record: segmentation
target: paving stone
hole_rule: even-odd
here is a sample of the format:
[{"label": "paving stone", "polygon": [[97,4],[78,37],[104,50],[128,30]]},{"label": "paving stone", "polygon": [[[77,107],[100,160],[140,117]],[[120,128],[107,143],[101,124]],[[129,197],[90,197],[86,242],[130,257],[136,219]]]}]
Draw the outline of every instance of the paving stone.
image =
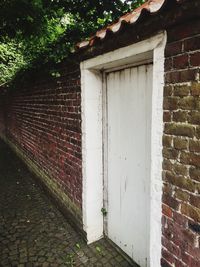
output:
[{"label": "paving stone", "polygon": [[[30,173],[21,160],[11,151],[7,145],[0,140],[0,233],[0,267],[70,267],[102,267],[124,267],[131,266],[110,244],[107,240],[103,239],[89,246],[84,241],[80,235],[73,228],[66,219],[36,183],[34,175]],[[95,247],[101,247],[100,253]],[[76,248],[78,243],[81,248]]]}]

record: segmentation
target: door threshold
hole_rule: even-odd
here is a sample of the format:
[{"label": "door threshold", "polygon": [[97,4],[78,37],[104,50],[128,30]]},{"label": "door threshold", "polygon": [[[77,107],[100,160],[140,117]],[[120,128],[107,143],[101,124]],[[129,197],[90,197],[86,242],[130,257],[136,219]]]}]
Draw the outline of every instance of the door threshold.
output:
[{"label": "door threshold", "polygon": [[140,267],[138,264],[133,261],[133,259],[132,259],[119,247],[111,240],[106,236],[103,237],[110,243],[112,247],[114,247],[117,252],[130,264],[130,267]]}]

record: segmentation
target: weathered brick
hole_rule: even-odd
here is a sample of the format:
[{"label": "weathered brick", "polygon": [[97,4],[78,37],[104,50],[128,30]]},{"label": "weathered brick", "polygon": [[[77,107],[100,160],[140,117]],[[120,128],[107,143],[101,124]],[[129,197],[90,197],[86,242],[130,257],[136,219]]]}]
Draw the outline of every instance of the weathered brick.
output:
[{"label": "weathered brick", "polygon": [[191,54],[190,57],[190,65],[193,66],[199,66],[200,64],[200,52],[196,52],[198,53]]},{"label": "weathered brick", "polygon": [[180,55],[173,58],[173,67],[176,69],[184,69],[188,67],[189,65],[189,58],[187,54],[182,54],[184,55]]},{"label": "weathered brick", "polygon": [[200,152],[200,141],[194,140],[190,140],[189,143],[189,150],[193,152]]},{"label": "weathered brick", "polygon": [[173,185],[186,190],[190,192],[195,192],[196,188],[196,184],[191,180],[186,178],[185,177],[176,175],[169,171],[167,171],[165,175],[166,179],[165,177],[166,182],[168,182]]},{"label": "weathered brick", "polygon": [[200,181],[200,168],[192,167],[191,166],[189,172],[191,179],[198,181],[199,183]]},{"label": "weathered brick", "polygon": [[166,134],[170,134],[180,136],[184,136],[193,137],[195,132],[195,128],[192,126],[187,124],[173,123],[165,123],[164,131]]},{"label": "weathered brick", "polygon": [[163,156],[168,159],[176,159],[178,157],[178,153],[180,153],[176,150],[171,148],[163,148]]},{"label": "weathered brick", "polygon": [[168,262],[166,265],[166,263],[163,265],[160,266],[164,267],[173,266],[168,264],[168,263],[173,264],[175,261],[175,259],[171,253],[168,253],[170,252],[166,249],[162,249],[162,257]]},{"label": "weathered brick", "polygon": [[195,266],[195,267],[199,267],[199,257],[200,259],[199,254],[199,248],[191,245],[189,244],[188,246],[187,253],[193,257],[191,264],[192,267]]},{"label": "weathered brick", "polygon": [[172,70],[173,66],[173,58],[166,58],[165,61],[165,70],[167,71]]},{"label": "weathered brick", "polygon": [[175,148],[179,150],[183,150],[187,149],[188,145],[188,140],[184,138],[178,137],[176,137],[173,139],[174,147]]},{"label": "weathered brick", "polygon": [[164,135],[163,138],[163,146],[167,147],[171,147],[172,145],[172,140],[173,140],[172,136],[170,136]]},{"label": "weathered brick", "polygon": [[182,253],[182,259],[185,264],[186,262],[186,266],[191,267],[192,267],[191,263],[192,265],[192,260],[193,260],[192,256],[188,255],[185,251]]},{"label": "weathered brick", "polygon": [[174,163],[172,168],[170,169],[173,169],[176,174],[179,175],[187,176],[188,172],[188,170],[186,166],[182,164],[180,164]]},{"label": "weathered brick", "polygon": [[[175,25],[168,33],[168,42],[173,42],[187,38],[195,38],[197,34],[198,36],[199,34],[200,23],[199,20],[188,20],[184,22],[186,23],[182,23],[178,25]],[[195,6],[194,7],[195,9]]]},{"label": "weathered brick", "polygon": [[162,205],[162,213],[166,216],[170,218],[172,218],[173,213],[172,209],[168,206],[166,205]]},{"label": "weathered brick", "polygon": [[200,126],[197,126],[196,128],[195,135],[199,140],[200,138]]},{"label": "weathered brick", "polygon": [[164,183],[163,186],[163,194],[172,195],[173,191],[173,187],[168,183]]},{"label": "weathered brick", "polygon": [[181,255],[180,251],[180,247],[175,244],[174,242],[170,241],[166,238],[164,238],[162,244],[163,242],[163,246],[173,255],[177,258],[178,256],[178,259]]},{"label": "weathered brick", "polygon": [[177,96],[188,96],[190,93],[190,86],[186,85],[181,85],[183,86],[175,86],[174,89],[174,95]]},{"label": "weathered brick", "polygon": [[171,112],[167,111],[164,111],[163,114],[163,121],[166,122],[171,122]]},{"label": "weathered brick", "polygon": [[195,81],[198,73],[198,70],[196,69],[190,69],[186,70],[176,71],[167,72],[165,75],[165,82],[168,83],[180,83],[184,82]]},{"label": "weathered brick", "polygon": [[176,122],[186,122],[187,120],[188,115],[188,111],[179,110],[174,112],[173,113],[173,120]]},{"label": "weathered brick", "polygon": [[191,195],[190,198],[190,205],[194,206],[200,210],[200,195]]},{"label": "weathered brick", "polygon": [[196,110],[200,111],[200,98],[195,98],[195,104],[196,106],[195,105]]},{"label": "weathered brick", "polygon": [[200,112],[198,111],[192,111],[188,113],[188,122],[192,124],[200,125]]},{"label": "weathered brick", "polygon": [[172,96],[173,91],[173,87],[170,85],[166,86],[164,88],[164,96],[169,97],[167,96]]},{"label": "weathered brick", "polygon": [[163,194],[162,201],[162,202],[168,206],[169,207],[170,207],[175,210],[178,210],[179,206],[179,202],[173,197],[167,194]]},{"label": "weathered brick", "polygon": [[185,40],[184,43],[184,50],[185,52],[199,50],[200,44],[200,38],[198,35],[197,37],[193,37]]},{"label": "weathered brick", "polygon": [[172,170],[173,166],[173,162],[172,164],[171,161],[168,159],[164,159],[163,162],[163,170]]},{"label": "weathered brick", "polygon": [[193,165],[199,167],[200,167],[200,155],[192,153],[192,152],[189,153],[185,152],[181,152],[180,158],[180,162],[188,165]]},{"label": "weathered brick", "polygon": [[182,51],[182,42],[173,42],[175,43],[167,44],[165,51],[165,56],[167,57],[174,56],[181,53]]},{"label": "weathered brick", "polygon": [[189,217],[195,221],[200,223],[200,209],[194,207],[185,203],[182,203],[181,206],[181,212],[188,217]]},{"label": "weathered brick", "polygon": [[185,228],[187,227],[188,223],[188,219],[180,213],[175,211],[173,213],[173,218],[175,223],[179,225],[184,227]]},{"label": "weathered brick", "polygon": [[191,86],[191,94],[194,96],[200,96],[200,83],[194,82],[193,82]]},{"label": "weathered brick", "polygon": [[163,257],[161,260],[161,267],[172,267],[172,265],[167,262]]},{"label": "weathered brick", "polygon": [[184,263],[180,260],[179,259],[175,259],[175,266],[178,267],[186,267],[185,263]]},{"label": "weathered brick", "polygon": [[190,196],[188,193],[179,189],[176,189],[175,192],[174,196],[175,198],[183,201],[186,202],[189,200]]},{"label": "weathered brick", "polygon": [[179,98],[177,97],[165,97],[164,99],[163,106],[164,110],[176,110],[178,107]]},{"label": "weathered brick", "polygon": [[179,107],[184,110],[194,110],[196,107],[196,99],[192,96],[186,96],[188,97],[184,97],[179,100]]}]

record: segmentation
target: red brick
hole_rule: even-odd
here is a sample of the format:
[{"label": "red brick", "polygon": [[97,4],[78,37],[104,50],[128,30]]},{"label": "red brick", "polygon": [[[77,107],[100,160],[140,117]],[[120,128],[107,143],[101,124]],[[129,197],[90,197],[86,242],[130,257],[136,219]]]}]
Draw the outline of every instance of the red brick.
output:
[{"label": "red brick", "polygon": [[172,209],[168,206],[166,205],[162,205],[162,213],[167,217],[172,218],[173,213]]},{"label": "red brick", "polygon": [[162,256],[168,263],[172,264],[176,261],[175,260],[171,253],[168,252],[167,249],[163,249],[162,252]]},{"label": "red brick", "polygon": [[173,58],[173,65],[174,69],[184,69],[188,67],[189,65],[189,58],[187,54],[182,54],[184,55],[180,55]]},{"label": "red brick", "polygon": [[190,198],[190,202],[189,203],[193,206],[198,208],[199,210],[200,208],[200,195],[191,195]]},{"label": "red brick", "polygon": [[197,167],[200,167],[200,155],[192,153],[182,152],[181,153],[180,158],[180,162],[188,165],[193,165]]},{"label": "red brick", "polygon": [[173,71],[166,73],[165,78],[165,82],[168,83],[179,83],[184,82],[195,81],[196,79],[197,73],[198,75],[198,70],[196,69],[187,69],[189,70]]},{"label": "red brick", "polygon": [[80,86],[78,82],[80,73],[79,67],[76,67],[76,72],[74,72],[72,63],[65,70],[60,72],[66,74],[55,81],[42,77],[38,77],[37,81],[24,84],[22,88],[15,89],[11,95],[5,96],[5,111],[7,115],[7,132],[11,141],[19,146],[23,149],[23,153],[36,162],[40,168],[59,184],[63,193],[67,194],[70,199],[77,207],[81,208],[82,204],[82,191],[81,142],[81,115],[80,111],[81,105],[81,95]]},{"label": "red brick", "polygon": [[181,253],[180,248],[175,244],[171,241],[170,242],[167,238],[163,237],[162,242],[163,246],[166,248],[169,253],[172,253],[170,254],[174,256],[171,257],[175,256],[176,257],[180,257]]},{"label": "red brick", "polygon": [[198,267],[200,266],[195,264],[199,263],[198,264],[200,263],[200,257],[199,248],[198,248],[193,245],[189,245],[188,248],[187,253],[193,257],[193,259],[191,261],[191,267],[195,266],[195,267],[199,266]]},{"label": "red brick", "polygon": [[176,259],[175,262],[175,267],[188,267],[184,264],[186,263],[184,263],[180,260]]},{"label": "red brick", "polygon": [[167,111],[164,111],[163,114],[163,121],[166,122],[171,122],[171,112]]},{"label": "red brick", "polygon": [[165,61],[165,71],[168,71],[173,69],[173,59],[171,58],[166,58]]},{"label": "red brick", "polygon": [[186,217],[179,213],[175,211],[173,213],[173,218],[175,223],[185,228],[186,228],[188,223],[188,219]]},{"label": "red brick", "polygon": [[189,39],[186,39],[184,42],[184,50],[185,52],[199,50],[200,46],[200,38],[198,35],[197,37],[193,37]]},{"label": "red brick", "polygon": [[174,198],[167,194],[163,194],[163,198],[162,199],[163,203],[174,210],[178,210],[179,206],[179,201],[178,201]]},{"label": "red brick", "polygon": [[181,53],[182,51],[182,44],[183,46],[182,42],[174,42],[176,43],[167,44],[165,51],[165,56],[167,57],[176,55]]},{"label": "red brick", "polygon": [[185,38],[191,38],[195,35],[199,34],[200,23],[199,20],[193,20],[189,19],[191,20],[185,22],[178,25],[174,25],[168,32],[168,42],[173,42],[181,40]]},{"label": "red brick", "polygon": [[191,54],[190,57],[190,65],[193,66],[200,66],[200,52],[196,52],[198,53]]}]

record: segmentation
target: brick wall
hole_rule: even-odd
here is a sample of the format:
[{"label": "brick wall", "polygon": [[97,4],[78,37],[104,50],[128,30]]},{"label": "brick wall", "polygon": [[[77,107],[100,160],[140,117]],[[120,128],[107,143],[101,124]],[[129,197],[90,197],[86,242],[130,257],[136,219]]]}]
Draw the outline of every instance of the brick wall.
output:
[{"label": "brick wall", "polygon": [[60,71],[62,74],[61,78],[56,80],[38,77],[38,81],[17,89],[10,91],[7,95],[4,101],[5,110],[0,112],[0,131],[3,135],[3,113],[6,117],[6,138],[14,144],[30,159],[52,179],[58,185],[62,192],[66,194],[74,207],[81,210],[82,192],[82,183],[81,179],[82,175],[81,162],[81,107],[80,84],[80,72],[79,67],[73,66],[68,67],[62,67]]},{"label": "brick wall", "polygon": [[168,43],[166,47],[165,73],[164,104],[164,125],[163,148],[163,175],[164,183],[163,202],[162,257],[162,266],[165,267],[173,266],[178,267],[200,267],[200,139],[200,82],[199,78],[200,54],[200,37],[199,33],[200,25],[199,21],[191,21],[191,23],[180,25],[168,30]]}]

